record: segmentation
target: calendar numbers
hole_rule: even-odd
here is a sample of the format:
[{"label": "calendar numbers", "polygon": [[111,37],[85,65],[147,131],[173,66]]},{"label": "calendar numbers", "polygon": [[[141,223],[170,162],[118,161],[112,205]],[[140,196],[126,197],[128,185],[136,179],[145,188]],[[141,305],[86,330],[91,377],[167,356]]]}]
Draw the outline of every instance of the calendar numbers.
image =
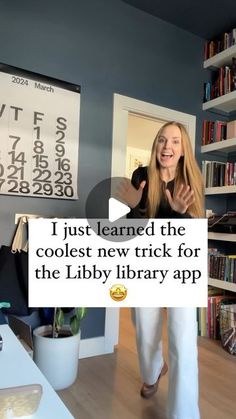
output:
[{"label": "calendar numbers", "polygon": [[0,192],[3,184],[4,184],[5,180],[6,179],[0,179]]},{"label": "calendar numbers", "polygon": [[9,140],[12,140],[13,142],[11,147],[13,151],[14,149],[15,151],[18,142],[19,142],[21,138],[17,136],[9,135]]},{"label": "calendar numbers", "polygon": [[60,158],[64,156],[65,154],[65,147],[61,144],[56,144],[55,148],[56,154],[56,156],[60,157]]},{"label": "calendar numbers", "polygon": [[12,164],[19,163],[23,167],[26,162],[25,157],[25,153],[23,152],[18,153],[14,150],[11,151],[7,153],[9,154],[7,155],[11,156],[11,162]]},{"label": "calendar numbers", "polygon": [[[25,151],[22,151],[21,146],[21,140],[22,140],[21,136],[9,134],[8,139],[8,145],[7,160],[9,164],[6,166],[5,170],[0,170],[0,174],[5,171],[6,175],[6,184],[8,193],[18,194],[22,194],[26,195],[30,194],[30,186],[29,182],[25,180],[25,167],[27,163]],[[1,178],[0,182],[3,187],[4,182]]]},{"label": "calendar numbers", "polygon": [[19,182],[15,180],[10,180],[6,183],[11,187],[8,190],[8,192],[20,193],[25,195],[30,193],[30,189],[29,182],[25,181],[21,181]]},{"label": "calendar numbers", "polygon": [[29,83],[27,79],[21,78],[23,77],[12,76],[12,83],[14,83],[28,86]]},{"label": "calendar numbers", "polygon": [[55,183],[58,184],[63,184],[68,185],[72,184],[72,174],[70,172],[66,172],[64,173],[60,171],[56,171],[55,174],[56,178]]},{"label": "calendar numbers", "polygon": [[33,177],[33,181],[50,182],[51,182],[51,171],[46,169],[47,170],[42,170],[37,168],[33,170],[34,171],[32,172],[37,174]]},{"label": "calendar numbers", "polygon": [[[6,152],[8,165],[7,163],[5,167],[2,159],[0,159],[0,193],[3,193],[3,187],[9,194],[28,195],[42,197],[67,198],[75,198],[75,194],[73,184],[74,180],[71,161],[68,155],[67,148],[67,134],[68,124],[67,119],[62,116],[55,118],[55,132],[53,140],[54,144],[48,148],[48,140],[44,128],[44,123],[45,113],[36,111],[33,116],[31,132],[31,154],[29,159],[28,150],[25,149],[23,136],[10,134],[9,132]],[[29,178],[29,170],[27,171],[29,164],[31,169]],[[53,150],[52,156],[49,151]]]},{"label": "calendar numbers", "polygon": [[24,178],[24,167],[18,167],[14,165],[10,165],[7,167],[8,171],[8,179],[18,179],[23,180]]},{"label": "calendar numbers", "polygon": [[34,153],[38,153],[35,155],[39,155],[43,153],[44,153],[44,151],[43,142],[38,140],[34,142],[34,147],[33,149]]},{"label": "calendar numbers", "polygon": [[45,198],[64,199],[77,199],[77,176],[79,128],[80,89],[69,86],[65,83],[48,78],[47,82],[36,75],[19,70],[14,74],[15,68],[6,65],[5,71],[0,71],[0,160],[0,194]]},{"label": "calendar numbers", "polygon": [[55,186],[56,190],[55,195],[60,197],[65,195],[66,197],[70,198],[74,195],[73,188],[70,186],[64,186],[60,184],[56,184]]},{"label": "calendar numbers", "polygon": [[64,117],[58,117],[57,120],[56,133],[55,156],[55,161],[57,169],[54,174],[55,178],[55,195],[60,197],[64,196],[70,198],[74,196],[74,191],[72,185],[71,187],[72,182],[71,163],[69,158],[65,157],[66,153],[67,129],[68,128],[67,121]]},{"label": "calendar numbers", "polygon": [[19,192],[23,194],[27,194],[31,192],[30,191],[29,182],[25,181],[21,181],[19,187]]},{"label": "calendar numbers", "polygon": [[0,193],[2,189],[3,184],[4,186],[5,180],[4,176],[5,170],[3,164],[0,163]]},{"label": "calendar numbers", "polygon": [[1,179],[4,174],[4,167],[1,163],[0,166],[0,177]]},{"label": "calendar numbers", "polygon": [[57,162],[57,167],[59,171],[66,171],[70,170],[70,160],[65,158],[63,159],[59,158],[54,160]]},{"label": "calendar numbers", "polygon": [[51,196],[53,193],[53,188],[51,184],[47,183],[44,184],[40,182],[35,182],[33,183],[34,193],[36,195],[42,195]]},{"label": "calendar numbers", "polygon": [[44,155],[36,154],[37,155],[33,155],[33,159],[35,160],[35,167],[38,168],[44,169],[48,167],[49,163],[48,162],[48,156]]}]

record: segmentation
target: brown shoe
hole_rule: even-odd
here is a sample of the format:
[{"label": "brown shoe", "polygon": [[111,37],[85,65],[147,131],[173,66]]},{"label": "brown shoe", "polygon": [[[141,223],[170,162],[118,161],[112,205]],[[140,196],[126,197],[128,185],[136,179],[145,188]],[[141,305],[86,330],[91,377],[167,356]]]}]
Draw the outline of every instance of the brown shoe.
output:
[{"label": "brown shoe", "polygon": [[163,376],[167,373],[168,369],[166,362],[164,362],[164,364],[160,374],[155,384],[151,385],[149,385],[145,383],[144,382],[140,392],[140,393],[143,398],[148,399],[152,397],[157,391],[160,379]]}]

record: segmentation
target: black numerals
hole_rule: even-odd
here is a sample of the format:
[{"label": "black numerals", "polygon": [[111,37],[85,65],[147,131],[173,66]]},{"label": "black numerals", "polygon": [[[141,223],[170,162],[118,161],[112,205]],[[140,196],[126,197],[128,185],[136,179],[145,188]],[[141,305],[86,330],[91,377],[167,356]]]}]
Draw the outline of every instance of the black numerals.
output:
[{"label": "black numerals", "polygon": [[4,184],[5,180],[6,179],[1,178],[0,181],[0,192],[3,184]]},{"label": "black numerals", "polygon": [[69,186],[65,186],[60,184],[56,184],[55,187],[56,190],[55,195],[60,197],[62,196],[71,197],[69,198],[73,197],[74,194],[73,187]]},{"label": "black numerals", "polygon": [[17,153],[16,150],[13,150],[7,153],[9,154],[7,155],[11,156],[11,164],[19,163],[20,164],[23,166],[27,161],[25,159],[25,154],[26,153],[22,152]]},{"label": "black numerals", "polygon": [[[13,135],[9,135],[9,143],[8,160],[10,164],[6,167],[7,179],[6,183],[8,188],[7,190],[9,193],[18,194],[18,193],[26,195],[31,193],[30,187],[30,183],[25,180],[25,169],[27,162],[26,155],[25,151],[22,151],[21,144],[22,140],[20,136]],[[3,186],[3,178],[1,183]],[[2,172],[0,169],[0,174]]]},{"label": "black numerals", "polygon": [[69,171],[70,169],[70,160],[68,158],[64,158],[64,159],[59,158],[54,160],[57,162],[57,169],[60,171]]},{"label": "black numerals", "polygon": [[[74,159],[72,153],[72,149],[68,135],[68,119],[62,116],[57,116],[52,120],[49,119],[47,113],[40,107],[32,113],[25,113],[25,109],[16,104],[9,105],[10,116],[6,119],[8,133],[3,135],[4,141],[0,141],[0,193],[29,195],[37,197],[45,197],[72,198],[75,196],[74,175]],[[28,86],[29,81],[25,78],[11,75],[11,82],[18,85]],[[5,115],[7,111],[7,105],[3,104],[0,108],[0,117]],[[17,85],[17,90],[21,87]],[[53,117],[50,112],[49,117]]]},{"label": "black numerals", "polygon": [[44,169],[48,167],[48,156],[40,154],[35,154],[37,155],[33,155],[33,159],[35,160],[35,167],[38,168]]},{"label": "black numerals", "polygon": [[8,179],[17,179],[24,180],[24,167],[18,167],[14,165],[10,165],[6,168],[9,170],[8,175]]},{"label": "black numerals", "polygon": [[22,181],[18,182],[17,180],[12,180],[14,179],[10,180],[6,183],[11,187],[8,190],[8,192],[16,193],[29,194],[30,192],[30,186],[28,181]]},{"label": "black numerals", "polygon": [[[33,127],[35,138],[33,145],[33,153],[34,168],[32,172],[33,174],[32,180],[33,194],[37,196],[49,196],[53,195],[53,188],[51,184],[52,182],[52,173],[49,169],[49,156],[45,154],[45,149],[44,140],[41,136],[41,125],[37,125]],[[42,123],[42,118],[36,118],[34,123],[38,124]]]},{"label": "black numerals", "polygon": [[0,164],[0,179],[4,174],[4,168],[3,164]]},{"label": "black numerals", "polygon": [[45,195],[49,196],[53,195],[53,188],[51,184],[47,183],[44,184],[39,182],[34,182],[32,186],[33,186],[34,190],[34,195]]},{"label": "black numerals", "polygon": [[66,172],[64,173],[60,171],[56,171],[55,174],[55,183],[58,184],[63,184],[68,185],[72,184],[72,174],[70,172]]},{"label": "black numerals", "polygon": [[42,170],[37,168],[33,170],[34,171],[32,172],[37,174],[33,177],[33,181],[44,182],[51,182],[51,171],[46,169],[44,170]]},{"label": "black numerals", "polygon": [[28,80],[21,77],[16,76],[12,76],[12,83],[21,84],[19,85],[24,85],[28,86]]},{"label": "black numerals", "polygon": [[73,182],[71,170],[71,163],[70,159],[66,157],[66,142],[67,120],[60,116],[57,120],[56,133],[55,156],[55,161],[57,169],[54,174],[55,178],[55,195],[61,197],[65,196],[70,198],[74,196],[74,191],[72,186],[71,186]]}]

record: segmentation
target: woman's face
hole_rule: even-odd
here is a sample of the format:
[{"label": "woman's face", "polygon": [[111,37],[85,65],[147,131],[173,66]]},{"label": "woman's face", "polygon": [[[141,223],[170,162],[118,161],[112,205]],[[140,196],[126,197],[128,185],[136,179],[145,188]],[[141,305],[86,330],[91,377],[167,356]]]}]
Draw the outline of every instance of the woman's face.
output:
[{"label": "woman's face", "polygon": [[178,126],[174,125],[168,125],[163,131],[161,135],[157,141],[156,156],[159,163],[161,169],[169,169],[175,171],[178,164],[179,159],[183,154],[182,145],[181,132]]}]

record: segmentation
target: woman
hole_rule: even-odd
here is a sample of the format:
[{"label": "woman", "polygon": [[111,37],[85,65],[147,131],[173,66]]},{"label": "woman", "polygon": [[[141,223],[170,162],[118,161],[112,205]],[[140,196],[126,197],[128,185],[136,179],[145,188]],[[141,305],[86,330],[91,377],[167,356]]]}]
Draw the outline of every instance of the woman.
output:
[{"label": "woman", "polygon": [[[141,217],[156,218],[176,218],[203,217],[203,185],[201,173],[194,158],[188,133],[182,124],[175,122],[168,122],[160,129],[153,143],[150,162],[148,167],[139,167],[133,174],[131,184],[127,181],[123,186],[120,196],[132,209],[128,217],[135,218]],[[169,384],[167,414],[168,419],[199,419],[198,396],[197,334],[196,308],[168,308],[169,369]],[[160,378],[167,372],[168,368],[163,359],[162,348],[162,308],[135,308],[135,317],[137,340],[137,346],[142,377],[144,382],[141,389],[141,397],[150,398],[156,393]]]}]

